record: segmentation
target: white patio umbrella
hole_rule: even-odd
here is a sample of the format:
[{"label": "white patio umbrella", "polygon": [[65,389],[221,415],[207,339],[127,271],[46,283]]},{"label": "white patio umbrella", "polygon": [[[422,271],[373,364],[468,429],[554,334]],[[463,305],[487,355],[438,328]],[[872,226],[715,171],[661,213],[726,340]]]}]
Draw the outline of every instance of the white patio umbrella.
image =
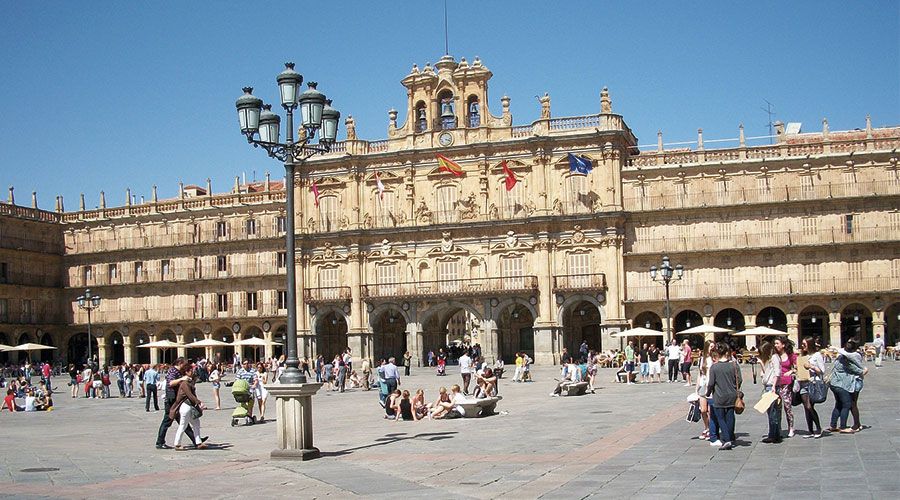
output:
[{"label": "white patio umbrella", "polygon": [[655,336],[663,337],[666,335],[663,332],[642,327],[638,327],[630,329],[621,331],[610,336],[614,338],[619,338],[635,336],[640,337],[657,337]]},{"label": "white patio umbrella", "polygon": [[787,335],[787,333],[783,331],[778,330],[765,326],[758,326],[753,328],[747,329],[743,331],[734,333],[731,335],[738,336],[774,336]]},{"label": "white patio umbrella", "polygon": [[676,335],[681,335],[702,334],[700,335],[723,333],[729,333],[733,330],[716,326],[703,324],[697,326],[686,329],[676,333]]},{"label": "white patio umbrella", "polygon": [[259,360],[258,351],[258,347],[263,347],[269,345],[282,345],[281,343],[273,341],[267,341],[263,339],[256,337],[250,337],[233,342],[231,345],[238,347],[250,346],[254,348],[254,354],[256,354]]},{"label": "white patio umbrella", "polygon": [[205,339],[183,345],[187,348],[216,347],[231,346],[232,344],[225,342],[213,339]]},{"label": "white patio umbrella", "polygon": [[0,344],[0,352],[7,351],[13,349],[13,348],[14,347],[3,344]]},{"label": "white patio umbrella", "polygon": [[151,342],[144,344],[142,344],[138,347],[145,348],[153,348],[168,349],[172,348],[185,347],[185,344],[170,341],[170,340],[165,339],[162,340]]},{"label": "white patio umbrella", "polygon": [[6,349],[8,351],[31,351],[57,349],[56,347],[39,344],[33,343],[24,344]]}]

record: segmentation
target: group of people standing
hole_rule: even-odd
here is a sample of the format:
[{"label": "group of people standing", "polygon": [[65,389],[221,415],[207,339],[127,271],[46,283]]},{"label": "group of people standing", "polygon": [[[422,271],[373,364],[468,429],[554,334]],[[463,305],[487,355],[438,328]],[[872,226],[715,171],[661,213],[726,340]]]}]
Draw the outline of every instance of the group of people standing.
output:
[{"label": "group of people standing", "polygon": [[640,367],[640,383],[661,383],[661,375],[662,367],[666,365],[669,384],[678,382],[679,373],[685,386],[689,387],[693,385],[691,370],[694,359],[695,352],[686,338],[680,345],[673,338],[668,345],[661,349],[654,344],[644,343],[638,351],[630,340],[624,350],[625,363],[624,368],[624,376],[628,384],[636,383],[636,375],[634,375],[638,362]]}]

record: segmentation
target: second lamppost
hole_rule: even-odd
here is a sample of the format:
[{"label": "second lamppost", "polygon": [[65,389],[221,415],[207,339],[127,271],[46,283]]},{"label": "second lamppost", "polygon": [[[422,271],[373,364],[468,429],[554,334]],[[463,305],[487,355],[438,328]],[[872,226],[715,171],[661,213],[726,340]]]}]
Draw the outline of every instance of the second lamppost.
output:
[{"label": "second lamppost", "polygon": [[93,371],[92,346],[93,339],[91,329],[91,312],[99,307],[101,302],[101,297],[98,295],[93,295],[90,289],[86,289],[83,295],[76,298],[76,301],[79,308],[87,312],[87,339],[88,365]]},{"label": "second lamppost", "polygon": [[684,270],[683,266],[679,264],[673,267],[670,263],[668,255],[662,257],[662,264],[658,267],[654,265],[650,267],[650,274],[652,281],[664,284],[665,292],[666,339],[667,344],[673,337],[671,322],[670,295],[670,283],[682,279]]}]

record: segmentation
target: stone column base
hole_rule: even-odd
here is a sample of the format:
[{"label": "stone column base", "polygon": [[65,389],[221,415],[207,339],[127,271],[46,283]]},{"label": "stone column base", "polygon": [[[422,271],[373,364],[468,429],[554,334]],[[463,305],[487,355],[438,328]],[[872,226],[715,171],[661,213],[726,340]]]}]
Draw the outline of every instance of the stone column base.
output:
[{"label": "stone column base", "polygon": [[307,383],[303,384],[273,384],[267,387],[268,392],[276,398],[277,432],[276,449],[270,453],[271,458],[276,459],[309,460],[320,457],[320,451],[313,446],[312,409],[312,397],[321,387],[322,383]]}]

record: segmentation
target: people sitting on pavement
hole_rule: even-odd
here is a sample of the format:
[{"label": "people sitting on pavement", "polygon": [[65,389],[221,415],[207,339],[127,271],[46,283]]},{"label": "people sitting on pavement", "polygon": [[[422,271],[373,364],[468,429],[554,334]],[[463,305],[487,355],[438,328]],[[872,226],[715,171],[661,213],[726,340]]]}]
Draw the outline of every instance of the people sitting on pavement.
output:
[{"label": "people sitting on pavement", "polygon": [[440,418],[448,412],[453,407],[451,398],[445,387],[440,387],[438,399],[432,404],[430,409],[432,418]]},{"label": "people sitting on pavement", "polygon": [[409,421],[418,421],[418,416],[413,408],[413,404],[410,398],[410,394],[408,390],[404,390],[401,395],[396,401],[396,407],[394,408],[395,414],[395,421],[399,422],[400,420]]},{"label": "people sitting on pavement", "polygon": [[6,397],[5,397],[3,406],[0,410],[7,409],[11,412],[17,412],[24,411],[24,408],[20,407],[16,402],[16,398],[15,393],[13,389],[8,389]]},{"label": "people sitting on pavement", "polygon": [[418,419],[420,420],[428,417],[428,406],[425,400],[424,389],[418,389],[415,395],[412,400],[413,410],[417,416]]},{"label": "people sitting on pavement", "polygon": [[475,398],[480,399],[492,397],[496,395],[497,378],[494,374],[492,368],[485,368],[480,372],[475,372],[476,382],[476,388],[474,392]]},{"label": "people sitting on pavement", "polygon": [[385,419],[396,419],[398,414],[398,410],[399,400],[402,394],[400,390],[396,389],[390,394],[385,402]]}]

